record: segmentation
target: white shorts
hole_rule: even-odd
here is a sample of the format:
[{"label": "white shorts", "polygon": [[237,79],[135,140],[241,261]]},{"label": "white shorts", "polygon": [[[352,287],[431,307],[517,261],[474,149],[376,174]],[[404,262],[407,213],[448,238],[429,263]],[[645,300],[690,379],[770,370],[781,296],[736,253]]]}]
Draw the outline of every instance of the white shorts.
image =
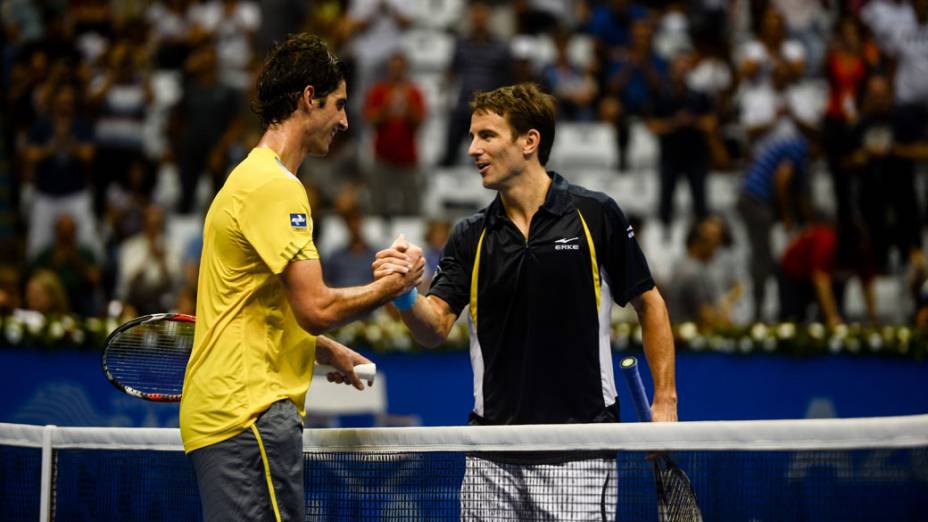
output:
[{"label": "white shorts", "polygon": [[554,464],[517,464],[505,463],[467,455],[465,473],[461,488],[461,519],[465,521],[500,520],[536,520],[593,521],[614,520],[617,500],[617,476],[615,459],[603,458],[586,459]]}]

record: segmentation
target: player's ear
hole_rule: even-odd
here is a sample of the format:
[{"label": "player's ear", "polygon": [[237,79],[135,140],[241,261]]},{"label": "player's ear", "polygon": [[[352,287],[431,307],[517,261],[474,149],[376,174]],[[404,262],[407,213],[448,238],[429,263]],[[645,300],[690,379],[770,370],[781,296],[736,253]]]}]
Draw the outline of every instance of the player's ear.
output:
[{"label": "player's ear", "polygon": [[539,132],[535,129],[531,129],[523,135],[523,153],[525,156],[529,156],[537,152],[540,146],[541,136]]},{"label": "player's ear", "polygon": [[306,85],[303,90],[301,97],[302,102],[304,103],[307,109],[312,108],[314,104],[314,99],[315,91],[313,85]]}]

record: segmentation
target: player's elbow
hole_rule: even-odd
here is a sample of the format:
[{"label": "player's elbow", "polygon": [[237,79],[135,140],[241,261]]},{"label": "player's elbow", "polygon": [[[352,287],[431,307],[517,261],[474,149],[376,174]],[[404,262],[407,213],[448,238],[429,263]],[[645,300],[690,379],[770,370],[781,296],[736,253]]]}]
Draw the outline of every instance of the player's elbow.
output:
[{"label": "player's elbow", "polygon": [[330,322],[317,315],[306,313],[303,314],[295,313],[297,323],[306,331],[315,336],[321,335],[333,328],[330,323]]},{"label": "player's elbow", "polygon": [[335,328],[338,324],[337,318],[330,307],[326,307],[317,302],[309,302],[298,308],[294,308],[294,314],[298,323],[303,329],[312,334],[317,336],[325,333]]},{"label": "player's elbow", "polygon": [[444,343],[447,338],[447,334],[443,334],[437,330],[431,330],[433,331],[422,332],[414,335],[414,339],[426,348],[435,348]]},{"label": "player's elbow", "polygon": [[656,286],[632,299],[631,303],[640,317],[648,313],[661,312],[666,312],[666,306],[662,297]]}]

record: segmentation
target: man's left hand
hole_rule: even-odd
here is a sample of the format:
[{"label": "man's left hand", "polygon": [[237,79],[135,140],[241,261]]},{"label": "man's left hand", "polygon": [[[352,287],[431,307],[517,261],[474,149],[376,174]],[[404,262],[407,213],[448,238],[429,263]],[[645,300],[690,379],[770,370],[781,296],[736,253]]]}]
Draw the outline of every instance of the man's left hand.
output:
[{"label": "man's left hand", "polygon": [[[317,338],[316,359],[320,364],[327,364],[336,368],[339,372],[329,372],[327,376],[328,382],[342,383],[352,385],[357,389],[362,391],[365,387],[363,382],[354,372],[355,365],[370,363],[370,360],[344,345],[330,338],[321,336]],[[369,386],[374,383],[368,381]]]}]

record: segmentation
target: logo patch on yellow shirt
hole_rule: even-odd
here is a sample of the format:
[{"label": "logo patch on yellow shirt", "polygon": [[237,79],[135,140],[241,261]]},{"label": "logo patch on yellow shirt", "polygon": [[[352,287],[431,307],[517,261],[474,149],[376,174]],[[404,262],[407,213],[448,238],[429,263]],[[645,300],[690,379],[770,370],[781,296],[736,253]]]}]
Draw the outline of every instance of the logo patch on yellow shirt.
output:
[{"label": "logo patch on yellow shirt", "polygon": [[292,228],[297,229],[305,229],[307,225],[307,219],[305,213],[290,213],[290,223]]}]

